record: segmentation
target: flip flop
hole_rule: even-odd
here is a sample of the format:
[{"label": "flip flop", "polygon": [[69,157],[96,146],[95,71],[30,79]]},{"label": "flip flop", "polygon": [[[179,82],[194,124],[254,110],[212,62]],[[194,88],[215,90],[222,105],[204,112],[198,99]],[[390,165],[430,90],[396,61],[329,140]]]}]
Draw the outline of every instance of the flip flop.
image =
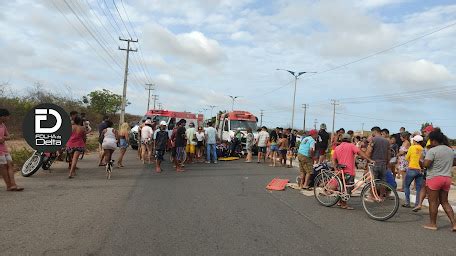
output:
[{"label": "flip flop", "polygon": [[410,208],[412,207],[408,204],[402,204],[402,207],[406,208]]},{"label": "flip flop", "polygon": [[348,210],[354,210],[354,208],[349,206],[340,206],[341,209]]},{"label": "flip flop", "polygon": [[417,212],[421,210],[421,207],[416,207],[412,209],[413,212]]},{"label": "flip flop", "polygon": [[439,229],[436,227],[432,227],[425,225],[421,226],[426,229],[435,231]]}]

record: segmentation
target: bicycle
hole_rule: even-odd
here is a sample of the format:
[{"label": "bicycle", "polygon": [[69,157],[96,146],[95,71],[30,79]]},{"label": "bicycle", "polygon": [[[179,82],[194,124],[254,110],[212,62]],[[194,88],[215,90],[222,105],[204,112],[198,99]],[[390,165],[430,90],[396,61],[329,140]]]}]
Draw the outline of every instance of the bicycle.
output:
[{"label": "bicycle", "polygon": [[[345,180],[345,174],[344,170],[347,166],[343,165],[337,165],[334,172],[332,171],[324,171],[317,175],[315,179],[314,194],[317,201],[323,206],[330,207],[336,204],[340,200],[347,202],[351,198],[351,193],[361,189],[361,195],[363,208],[367,215],[374,220],[383,221],[387,220],[394,216],[398,210],[399,206],[399,197],[395,189],[387,183],[383,181],[374,179],[372,168],[373,168],[373,164],[368,164],[368,172],[366,172],[360,180],[352,184],[347,184]],[[349,187],[352,191],[347,191]]]},{"label": "bicycle", "polygon": [[106,165],[106,175],[108,180],[110,180],[111,179],[112,169],[113,168],[113,164],[115,161],[111,159]]}]

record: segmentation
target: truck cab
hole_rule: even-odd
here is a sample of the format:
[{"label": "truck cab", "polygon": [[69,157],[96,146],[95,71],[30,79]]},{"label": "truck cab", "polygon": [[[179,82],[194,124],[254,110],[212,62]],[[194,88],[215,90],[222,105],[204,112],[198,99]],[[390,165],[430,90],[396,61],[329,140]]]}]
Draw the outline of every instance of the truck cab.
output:
[{"label": "truck cab", "polygon": [[[257,117],[249,112],[245,111],[234,111],[226,113],[220,115],[217,121],[217,127],[216,125],[218,135],[221,140],[230,142],[235,135],[236,131],[240,131],[245,137],[247,129],[250,127],[254,133],[256,133],[257,127]],[[245,143],[245,139],[241,142]]]}]

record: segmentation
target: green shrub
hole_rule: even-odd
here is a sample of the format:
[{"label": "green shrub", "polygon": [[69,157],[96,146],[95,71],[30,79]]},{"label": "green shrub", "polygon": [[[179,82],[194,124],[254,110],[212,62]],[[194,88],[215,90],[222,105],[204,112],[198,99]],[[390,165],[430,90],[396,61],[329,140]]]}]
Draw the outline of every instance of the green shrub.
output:
[{"label": "green shrub", "polygon": [[17,149],[12,149],[10,153],[12,157],[14,166],[19,169],[22,168],[23,165],[32,154],[34,152],[24,147],[23,148]]}]

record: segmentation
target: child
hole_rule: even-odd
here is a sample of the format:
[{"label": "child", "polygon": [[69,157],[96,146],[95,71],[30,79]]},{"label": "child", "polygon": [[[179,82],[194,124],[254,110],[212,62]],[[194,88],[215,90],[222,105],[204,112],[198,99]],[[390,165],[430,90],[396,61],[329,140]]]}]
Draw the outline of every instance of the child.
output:
[{"label": "child", "polygon": [[279,136],[279,140],[278,144],[280,153],[280,163],[284,166],[286,165],[287,161],[287,154],[289,147],[288,143],[288,139],[286,135],[284,134],[280,134]]},{"label": "child", "polygon": [[6,109],[0,109],[0,172],[5,182],[7,191],[22,191],[25,189],[17,186],[15,181],[12,160],[11,156],[9,153],[5,142],[9,139],[9,134],[7,128],[5,124],[8,120],[10,115],[9,111]]},{"label": "child", "polygon": [[154,139],[156,154],[156,172],[159,173],[161,172],[161,163],[164,159],[164,155],[168,144],[169,136],[168,132],[166,129],[166,125],[167,125],[165,121],[161,121],[159,129],[157,129],[154,135]]}]

